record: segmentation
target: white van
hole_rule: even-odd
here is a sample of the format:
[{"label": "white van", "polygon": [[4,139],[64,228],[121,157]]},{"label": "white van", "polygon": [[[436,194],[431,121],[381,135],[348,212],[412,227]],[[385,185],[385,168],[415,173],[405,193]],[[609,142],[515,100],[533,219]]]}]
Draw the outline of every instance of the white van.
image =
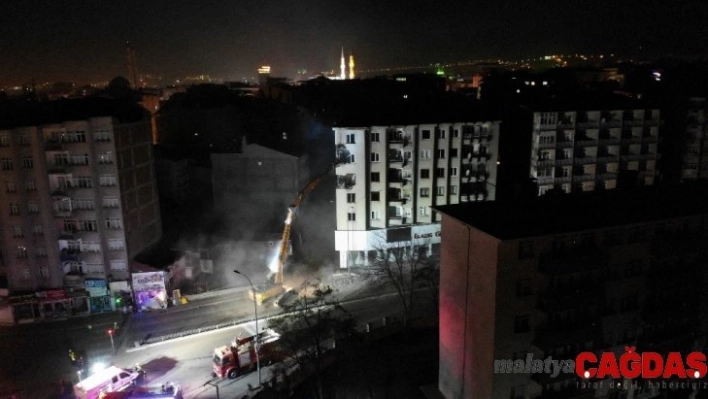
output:
[{"label": "white van", "polygon": [[138,372],[112,366],[94,374],[74,385],[74,394],[77,399],[95,399],[99,398],[100,394],[104,392],[111,392],[123,390],[133,385],[139,376]]}]

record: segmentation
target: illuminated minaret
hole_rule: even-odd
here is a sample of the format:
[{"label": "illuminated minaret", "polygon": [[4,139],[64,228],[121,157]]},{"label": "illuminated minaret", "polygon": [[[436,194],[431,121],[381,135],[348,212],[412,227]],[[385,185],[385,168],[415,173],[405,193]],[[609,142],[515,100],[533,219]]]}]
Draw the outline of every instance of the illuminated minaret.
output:
[{"label": "illuminated minaret", "polygon": [[350,54],[349,59],[349,79],[351,80],[355,78],[355,77],[354,66],[355,68],[354,58],[353,54]]},{"label": "illuminated minaret", "polygon": [[346,67],[345,58],[343,50],[343,46],[342,48],[341,55],[341,62],[340,66],[341,70],[340,76],[341,80],[345,80],[346,78]]}]

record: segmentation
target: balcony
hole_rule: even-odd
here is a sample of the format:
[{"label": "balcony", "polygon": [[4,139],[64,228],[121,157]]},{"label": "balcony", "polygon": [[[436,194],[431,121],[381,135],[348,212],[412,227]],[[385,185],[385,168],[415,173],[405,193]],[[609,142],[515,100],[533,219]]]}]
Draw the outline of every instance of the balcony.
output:
[{"label": "balcony", "polygon": [[45,141],[45,151],[63,151],[64,147],[62,141],[54,139],[49,139]]},{"label": "balcony", "polygon": [[574,182],[595,181],[596,175],[592,174],[583,174],[579,175],[574,175],[572,179],[573,183]]},{"label": "balcony", "polygon": [[576,165],[580,165],[596,163],[596,158],[593,156],[584,156],[582,157],[575,157],[574,160],[574,164]]},{"label": "balcony", "polygon": [[575,144],[576,147],[594,146],[597,145],[597,139],[592,137],[586,136],[582,136],[580,137],[576,137]]},{"label": "balcony", "polygon": [[622,125],[622,121],[618,120],[607,120],[605,121],[600,123],[601,126],[606,127],[618,127]]},{"label": "balcony", "polygon": [[541,167],[542,166],[554,166],[556,163],[557,162],[553,159],[540,159],[537,161],[537,165]]},{"label": "balcony", "polygon": [[402,163],[404,162],[404,158],[400,156],[389,156],[388,159],[389,163]]},{"label": "balcony", "polygon": [[626,119],[623,121],[623,125],[626,126],[643,126],[644,124],[644,120],[642,119]]}]

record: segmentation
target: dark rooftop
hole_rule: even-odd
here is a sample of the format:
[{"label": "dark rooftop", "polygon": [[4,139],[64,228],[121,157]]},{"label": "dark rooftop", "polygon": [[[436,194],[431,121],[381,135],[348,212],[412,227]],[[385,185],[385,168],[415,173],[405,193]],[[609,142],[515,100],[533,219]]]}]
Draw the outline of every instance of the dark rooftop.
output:
[{"label": "dark rooftop", "polygon": [[468,225],[500,239],[506,240],[566,233],[669,219],[694,215],[708,214],[708,187],[704,185],[685,184],[663,188],[653,187],[643,187],[630,190],[616,190],[578,194],[558,194],[510,202],[484,202],[449,205],[433,207],[436,211],[456,219]]},{"label": "dark rooftop", "polygon": [[120,123],[127,123],[139,121],[146,117],[147,111],[142,107],[134,102],[126,100],[93,97],[78,99],[65,99],[54,101],[31,101],[23,100],[13,101],[9,100],[0,102],[0,128],[7,129],[29,126],[33,126],[79,120],[83,120],[93,117],[101,117],[108,116],[117,118]]}]

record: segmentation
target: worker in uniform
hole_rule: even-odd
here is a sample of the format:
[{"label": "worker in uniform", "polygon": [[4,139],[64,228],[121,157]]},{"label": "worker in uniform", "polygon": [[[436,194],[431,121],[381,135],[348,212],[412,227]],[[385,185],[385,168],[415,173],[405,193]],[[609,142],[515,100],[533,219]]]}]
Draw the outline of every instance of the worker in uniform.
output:
[{"label": "worker in uniform", "polygon": [[69,353],[69,357],[72,363],[72,365],[76,365],[76,355],[72,348],[71,350],[70,348]]}]

